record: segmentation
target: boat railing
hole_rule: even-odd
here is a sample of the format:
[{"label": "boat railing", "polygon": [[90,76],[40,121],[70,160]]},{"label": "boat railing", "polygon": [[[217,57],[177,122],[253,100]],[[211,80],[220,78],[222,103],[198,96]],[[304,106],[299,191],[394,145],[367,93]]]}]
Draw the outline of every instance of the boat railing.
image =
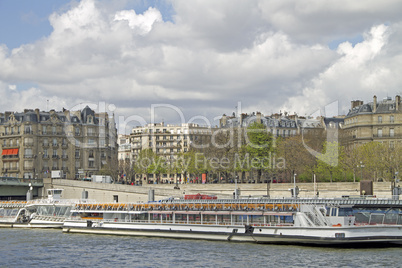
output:
[{"label": "boat railing", "polygon": [[39,204],[67,204],[65,205],[74,204],[96,204],[96,201],[94,200],[80,199],[62,199],[58,200],[42,199],[36,199],[25,203],[28,204],[34,204],[32,205]]}]

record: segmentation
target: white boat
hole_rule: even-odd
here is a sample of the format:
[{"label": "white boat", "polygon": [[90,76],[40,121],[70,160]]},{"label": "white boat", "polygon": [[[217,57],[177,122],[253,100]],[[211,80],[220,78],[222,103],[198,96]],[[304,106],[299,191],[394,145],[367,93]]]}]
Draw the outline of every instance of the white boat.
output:
[{"label": "white boat", "polygon": [[27,228],[62,228],[64,220],[71,216],[70,210],[77,204],[85,201],[78,200],[72,200],[60,199],[63,189],[48,189],[48,198],[29,201],[10,201],[0,202],[0,227]]},{"label": "white boat", "polygon": [[385,244],[402,242],[402,214],[393,215],[391,222],[384,214],[370,214],[365,222],[356,222],[356,215],[352,215],[352,210],[350,206],[324,206],[300,204],[267,204],[249,203],[245,204],[237,203],[183,203],[177,204],[170,203],[132,204],[93,204],[77,205],[71,211],[73,216],[63,223],[63,232],[72,233],[112,234],[123,235],[216,240],[264,243],[295,244],[343,245],[348,244]]}]

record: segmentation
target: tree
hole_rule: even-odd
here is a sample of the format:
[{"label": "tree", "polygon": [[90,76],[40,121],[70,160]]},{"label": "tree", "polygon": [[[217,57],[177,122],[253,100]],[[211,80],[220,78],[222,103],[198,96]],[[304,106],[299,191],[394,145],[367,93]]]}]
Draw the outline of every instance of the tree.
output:
[{"label": "tree", "polygon": [[159,156],[154,152],[150,149],[141,150],[135,162],[134,169],[136,173],[141,174],[145,174],[147,182],[148,184],[149,182],[149,174],[154,174],[156,175],[156,179],[159,179],[159,175],[166,172],[167,170],[167,164],[165,159]]},{"label": "tree", "polygon": [[257,171],[257,182],[260,183],[261,179],[262,172],[272,169],[272,156],[274,152],[273,141],[273,137],[271,133],[267,131],[266,127],[260,123],[255,122],[250,124],[246,131],[247,137],[247,143],[246,150],[249,155],[250,159],[250,165],[251,169]]},{"label": "tree", "polygon": [[316,173],[321,176],[325,177],[329,175],[330,177],[330,181],[332,184],[334,176],[338,178],[342,177],[344,169],[343,165],[342,165],[344,157],[344,150],[342,146],[340,146],[338,142],[324,142],[323,153],[317,156],[318,160],[316,168]]},{"label": "tree", "polygon": [[306,141],[306,137],[302,138],[301,134],[284,139],[277,139],[277,146],[278,156],[281,157],[285,160],[286,164],[283,168],[285,175],[290,182],[293,177],[293,174],[298,174],[298,178],[305,180],[310,180],[312,177],[316,163],[316,158],[305,149],[302,142]]}]

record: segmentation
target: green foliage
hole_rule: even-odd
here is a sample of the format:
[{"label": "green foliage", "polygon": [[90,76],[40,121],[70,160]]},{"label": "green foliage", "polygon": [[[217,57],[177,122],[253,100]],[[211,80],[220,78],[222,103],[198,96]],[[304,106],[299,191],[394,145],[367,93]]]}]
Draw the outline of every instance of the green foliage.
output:
[{"label": "green foliage", "polygon": [[250,168],[257,170],[258,175],[257,179],[260,183],[262,171],[267,171],[272,170],[272,159],[274,151],[273,141],[273,137],[271,133],[267,131],[267,129],[264,125],[260,123],[254,122],[247,128],[247,139],[246,151],[249,155],[251,163]]},{"label": "green foliage", "polygon": [[344,154],[344,150],[342,146],[340,146],[338,142],[324,142],[323,152],[318,157],[317,165],[315,169],[316,174],[320,177],[320,181],[328,181],[327,178],[329,178],[330,182],[333,182],[334,178],[337,180],[341,180],[343,176],[344,172],[344,167],[342,164],[344,160],[345,155]]}]

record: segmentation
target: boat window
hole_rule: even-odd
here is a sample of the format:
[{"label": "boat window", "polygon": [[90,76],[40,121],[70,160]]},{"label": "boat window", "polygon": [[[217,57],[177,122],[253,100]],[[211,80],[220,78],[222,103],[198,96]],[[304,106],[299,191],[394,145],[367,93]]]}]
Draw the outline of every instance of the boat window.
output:
[{"label": "boat window", "polygon": [[337,211],[337,208],[331,208],[331,216],[338,216],[336,215]]},{"label": "boat window", "polygon": [[353,214],[353,209],[351,208],[340,208],[339,211],[338,216],[352,216]]}]

